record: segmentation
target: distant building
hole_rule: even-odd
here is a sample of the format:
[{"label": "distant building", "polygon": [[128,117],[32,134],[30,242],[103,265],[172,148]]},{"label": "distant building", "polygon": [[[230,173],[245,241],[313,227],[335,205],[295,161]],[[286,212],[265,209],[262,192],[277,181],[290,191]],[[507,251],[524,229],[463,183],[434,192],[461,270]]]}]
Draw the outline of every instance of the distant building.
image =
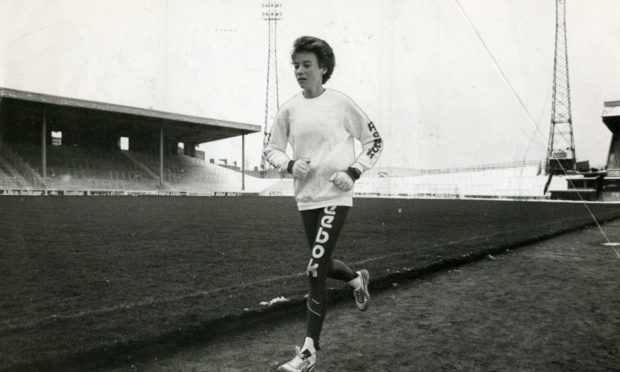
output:
[{"label": "distant building", "polygon": [[605,124],[612,133],[612,137],[607,164],[607,177],[620,177],[620,100],[618,101],[613,101],[605,102],[602,118]]},{"label": "distant building", "polygon": [[568,190],[564,191],[552,191],[551,198],[556,199],[612,201],[620,201],[620,100],[605,102],[602,117],[602,121],[612,133],[612,137],[605,171],[598,171],[584,172],[576,176],[567,177]]}]

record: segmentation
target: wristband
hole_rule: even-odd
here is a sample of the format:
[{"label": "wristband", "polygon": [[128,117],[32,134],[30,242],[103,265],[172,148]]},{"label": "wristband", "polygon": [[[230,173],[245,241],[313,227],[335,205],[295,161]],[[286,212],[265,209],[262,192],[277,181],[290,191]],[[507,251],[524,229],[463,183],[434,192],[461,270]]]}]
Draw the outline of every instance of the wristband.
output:
[{"label": "wristband", "polygon": [[360,178],[361,174],[361,171],[358,169],[353,167],[349,167],[346,171],[346,174],[350,176],[353,181],[355,181]]},{"label": "wristband", "polygon": [[287,172],[291,174],[293,173],[293,167],[295,162],[294,160],[290,160],[287,166]]}]

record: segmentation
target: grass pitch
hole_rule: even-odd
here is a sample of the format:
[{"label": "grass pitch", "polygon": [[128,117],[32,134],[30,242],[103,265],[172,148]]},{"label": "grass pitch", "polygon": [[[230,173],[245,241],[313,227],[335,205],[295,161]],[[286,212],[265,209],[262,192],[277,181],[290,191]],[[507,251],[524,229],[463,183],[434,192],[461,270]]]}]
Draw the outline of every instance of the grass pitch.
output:
[{"label": "grass pitch", "polygon": [[[213,197],[1,197],[0,201],[2,248],[0,252],[0,369],[25,365],[46,366],[45,360],[63,360],[64,356],[82,353],[87,358],[102,356],[117,345],[126,346],[177,334],[186,338],[214,336],[193,334],[192,329],[201,329],[212,320],[260,308],[259,302],[282,296],[291,297],[304,295],[306,285],[303,275],[308,255],[299,215],[291,198],[239,197],[235,198]],[[367,267],[376,277],[405,268],[422,267],[447,258],[458,257],[541,237],[594,222],[585,207],[575,203],[524,202],[454,200],[356,199],[335,254],[355,268]],[[589,207],[600,220],[620,216],[619,206],[593,203]]]}]

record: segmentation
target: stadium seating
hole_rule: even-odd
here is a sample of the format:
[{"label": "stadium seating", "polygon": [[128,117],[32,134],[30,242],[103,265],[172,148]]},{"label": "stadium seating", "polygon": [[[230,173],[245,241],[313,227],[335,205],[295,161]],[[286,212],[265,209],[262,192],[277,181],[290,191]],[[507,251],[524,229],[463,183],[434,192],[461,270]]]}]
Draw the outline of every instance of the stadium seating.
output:
[{"label": "stadium seating", "polygon": [[[355,192],[357,196],[370,197],[398,197],[409,198],[413,197],[422,198],[426,197],[439,198],[542,198],[547,177],[540,174],[540,170],[537,164],[526,164],[520,168],[512,166],[505,168],[494,166],[461,170],[435,172],[431,171],[391,169],[387,170],[377,169],[364,174],[355,185]],[[293,196],[293,179],[282,179],[264,190],[259,194],[267,196],[279,195]],[[553,181],[551,187],[556,188],[566,188],[559,178]]]},{"label": "stadium seating", "polygon": [[[118,151],[108,151],[79,147],[57,146],[49,146],[47,150],[47,173],[43,181],[48,189],[87,190],[93,189],[110,190],[157,190],[157,181],[153,179],[136,165],[131,162]],[[28,144],[11,144],[12,149],[40,176],[42,176],[41,155],[41,150],[39,146]]]},{"label": "stadium seating", "polygon": [[[164,159],[164,179],[170,189],[177,191],[198,192],[240,192],[242,184],[242,174],[237,171],[211,164],[199,159],[183,155],[166,155]],[[143,164],[154,174],[159,174],[160,161],[158,155],[133,152],[127,153],[139,163]],[[263,179],[246,175],[245,180],[245,192],[259,192],[273,183],[279,181],[276,179]]]},{"label": "stadium seating", "polygon": [[[49,145],[47,149],[46,166],[46,174],[43,178],[40,146],[21,143],[11,143],[10,147],[28,169],[44,182],[44,187],[53,190],[117,190],[140,191],[183,191],[197,193],[232,192],[259,192],[280,180],[245,176],[245,187],[242,191],[242,176],[240,172],[211,164],[199,159],[183,155],[164,155],[164,184],[160,186],[159,167],[159,155],[128,151]],[[27,185],[17,179],[10,173],[2,171],[0,187],[4,189],[21,188],[31,189],[33,185]]]},{"label": "stadium seating", "polygon": [[[547,177],[540,174],[540,167],[536,164],[525,164],[520,167],[511,166],[504,168],[498,166],[455,170],[451,171],[426,171],[417,176],[401,176],[392,172],[389,176],[385,171],[381,177],[365,175],[356,183],[356,194],[372,196],[376,195],[402,197],[447,197],[468,198],[483,197],[506,198],[539,198],[544,196],[543,192]],[[553,183],[554,187],[563,187],[558,183]]]},{"label": "stadium seating", "polygon": [[[438,172],[406,169],[377,169],[369,171],[355,184],[355,192],[357,196],[368,197],[385,197],[422,198],[426,197],[443,198],[542,198],[547,177],[540,174],[539,164],[524,164],[520,167],[512,166],[504,168],[497,166],[490,166],[482,168],[461,169],[449,171],[443,170]],[[293,179],[281,179],[259,193],[266,196],[274,195],[293,196]],[[552,179],[551,188],[556,189],[565,189],[564,180],[560,177]]]}]

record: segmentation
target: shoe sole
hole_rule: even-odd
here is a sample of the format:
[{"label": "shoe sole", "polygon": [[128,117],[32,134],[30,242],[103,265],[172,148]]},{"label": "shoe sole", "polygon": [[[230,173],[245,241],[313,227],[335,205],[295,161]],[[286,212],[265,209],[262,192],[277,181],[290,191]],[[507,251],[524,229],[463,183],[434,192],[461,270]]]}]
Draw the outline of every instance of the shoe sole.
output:
[{"label": "shoe sole", "polygon": [[[306,369],[302,370],[302,372],[313,372],[316,365],[314,365]],[[290,371],[287,369],[280,369],[283,367],[281,366],[275,371],[281,372],[285,372]]]}]

